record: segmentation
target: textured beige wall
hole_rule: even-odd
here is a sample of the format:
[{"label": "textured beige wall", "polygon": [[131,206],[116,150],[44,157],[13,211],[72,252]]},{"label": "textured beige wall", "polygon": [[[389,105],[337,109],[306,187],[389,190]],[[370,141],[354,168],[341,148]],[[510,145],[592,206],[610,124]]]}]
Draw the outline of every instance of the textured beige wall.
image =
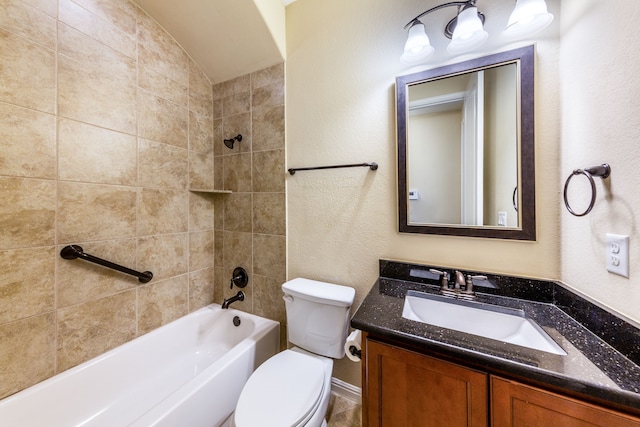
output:
[{"label": "textured beige wall", "polygon": [[[640,241],[638,235],[638,227],[640,208],[640,175],[638,168],[640,157],[640,137],[639,114],[640,84],[637,77],[640,66],[640,46],[637,41],[637,23],[640,18],[640,3],[632,0],[603,2],[592,0],[564,0],[562,4],[563,30],[560,60],[562,108],[561,180],[556,186],[556,191],[561,191],[563,183],[572,170],[609,162],[612,169],[611,177],[605,181],[595,179],[598,196],[594,210],[587,216],[579,218],[572,216],[562,205],[561,216],[562,280],[594,299],[640,323]],[[630,277],[626,278],[608,273],[605,262],[605,233],[630,235]],[[583,192],[585,180],[575,178],[570,188],[576,210],[584,210],[591,195]]]},{"label": "textured beige wall", "polygon": [[[162,28],[126,0],[36,1],[5,0],[0,27],[0,257],[0,398],[91,358],[214,301],[214,282],[217,302],[226,296],[233,266],[242,265],[250,271],[252,288],[243,309],[281,320],[285,309],[274,284],[283,282],[285,273],[284,130],[284,68],[282,64],[214,86],[183,50]],[[134,278],[78,260],[61,260],[59,250],[67,244],[80,244],[86,252],[136,269],[153,271],[155,279],[143,286]],[[237,155],[224,155],[221,139],[241,132],[245,138]],[[213,195],[188,189],[214,190],[214,184],[238,192],[230,195]]]},{"label": "textured beige wall", "polygon": [[[295,167],[376,161],[380,166],[376,173],[364,168],[306,172],[287,178],[288,215],[288,277],[306,277],[353,286],[356,290],[356,308],[378,276],[378,258],[387,258],[491,272],[558,279],[560,268],[559,243],[559,172],[558,21],[538,39],[536,75],[536,128],[537,242],[528,242],[402,234],[397,233],[396,155],[394,76],[414,71],[399,63],[406,36],[403,26],[412,18],[428,8],[442,2],[418,0],[388,1],[372,0],[301,0],[287,6],[287,166]],[[499,33],[507,21],[513,2],[490,0],[482,2],[482,9],[487,15],[487,28],[493,34]],[[429,15],[424,24],[437,26],[430,38],[438,51],[444,50],[445,37],[437,34],[456,11],[452,9]],[[359,384],[359,364],[341,361],[335,365],[337,376],[353,384]],[[559,1],[547,1],[556,18],[560,20]],[[488,49],[499,50],[507,47],[489,42]]]}]

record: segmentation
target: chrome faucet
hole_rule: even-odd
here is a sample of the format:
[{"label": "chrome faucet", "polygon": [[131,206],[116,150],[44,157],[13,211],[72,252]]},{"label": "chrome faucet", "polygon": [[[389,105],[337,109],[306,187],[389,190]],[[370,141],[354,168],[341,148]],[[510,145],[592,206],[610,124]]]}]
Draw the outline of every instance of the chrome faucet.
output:
[{"label": "chrome faucet", "polygon": [[243,301],[245,298],[245,294],[241,291],[240,291],[234,296],[224,300],[221,307],[223,309],[228,309],[230,304],[236,301]]},{"label": "chrome faucet", "polygon": [[460,292],[463,286],[466,288],[466,284],[464,275],[459,271],[456,271],[455,274],[456,275],[454,289],[455,291]]}]

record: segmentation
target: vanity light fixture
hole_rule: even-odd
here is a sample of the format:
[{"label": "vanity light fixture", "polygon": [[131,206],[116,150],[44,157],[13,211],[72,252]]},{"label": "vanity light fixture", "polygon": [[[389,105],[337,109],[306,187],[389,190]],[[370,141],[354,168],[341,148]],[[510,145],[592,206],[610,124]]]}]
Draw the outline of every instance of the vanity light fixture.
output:
[{"label": "vanity light fixture", "polygon": [[[413,64],[425,61],[434,53],[434,49],[430,42],[420,18],[430,13],[447,7],[456,6],[458,10],[457,15],[445,25],[444,35],[452,40],[446,48],[449,53],[455,55],[471,51],[480,46],[487,40],[488,34],[483,27],[486,16],[476,8],[476,0],[449,2],[433,7],[418,15],[405,25],[404,29],[409,29],[404,51],[400,61],[407,64]],[[525,37],[542,30],[552,22],[554,16],[548,12],[545,0],[516,0],[516,6],[510,17],[506,29],[501,33],[504,37],[512,39]]]}]

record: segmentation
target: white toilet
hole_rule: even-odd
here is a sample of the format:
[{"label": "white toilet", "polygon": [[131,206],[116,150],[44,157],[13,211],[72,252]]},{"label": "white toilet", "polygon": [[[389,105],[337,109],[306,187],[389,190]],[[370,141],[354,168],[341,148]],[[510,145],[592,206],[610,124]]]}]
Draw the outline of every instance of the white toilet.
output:
[{"label": "white toilet", "polygon": [[241,392],[234,415],[234,426],[239,427],[295,427],[299,426],[314,427],[326,426],[325,416],[329,401],[333,363],[333,358],[341,358],[345,356],[344,347],[348,330],[349,311],[354,299],[355,290],[349,287],[299,278],[282,284],[286,304],[288,341],[296,347],[280,352],[262,364],[251,376]]}]

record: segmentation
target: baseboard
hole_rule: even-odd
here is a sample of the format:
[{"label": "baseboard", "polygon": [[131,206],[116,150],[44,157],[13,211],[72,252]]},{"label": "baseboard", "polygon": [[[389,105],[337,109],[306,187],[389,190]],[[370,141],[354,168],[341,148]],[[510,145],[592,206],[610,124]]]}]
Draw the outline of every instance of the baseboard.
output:
[{"label": "baseboard", "polygon": [[351,384],[336,378],[332,376],[331,383],[331,388],[332,392],[344,398],[361,405],[362,401],[362,389]]}]

